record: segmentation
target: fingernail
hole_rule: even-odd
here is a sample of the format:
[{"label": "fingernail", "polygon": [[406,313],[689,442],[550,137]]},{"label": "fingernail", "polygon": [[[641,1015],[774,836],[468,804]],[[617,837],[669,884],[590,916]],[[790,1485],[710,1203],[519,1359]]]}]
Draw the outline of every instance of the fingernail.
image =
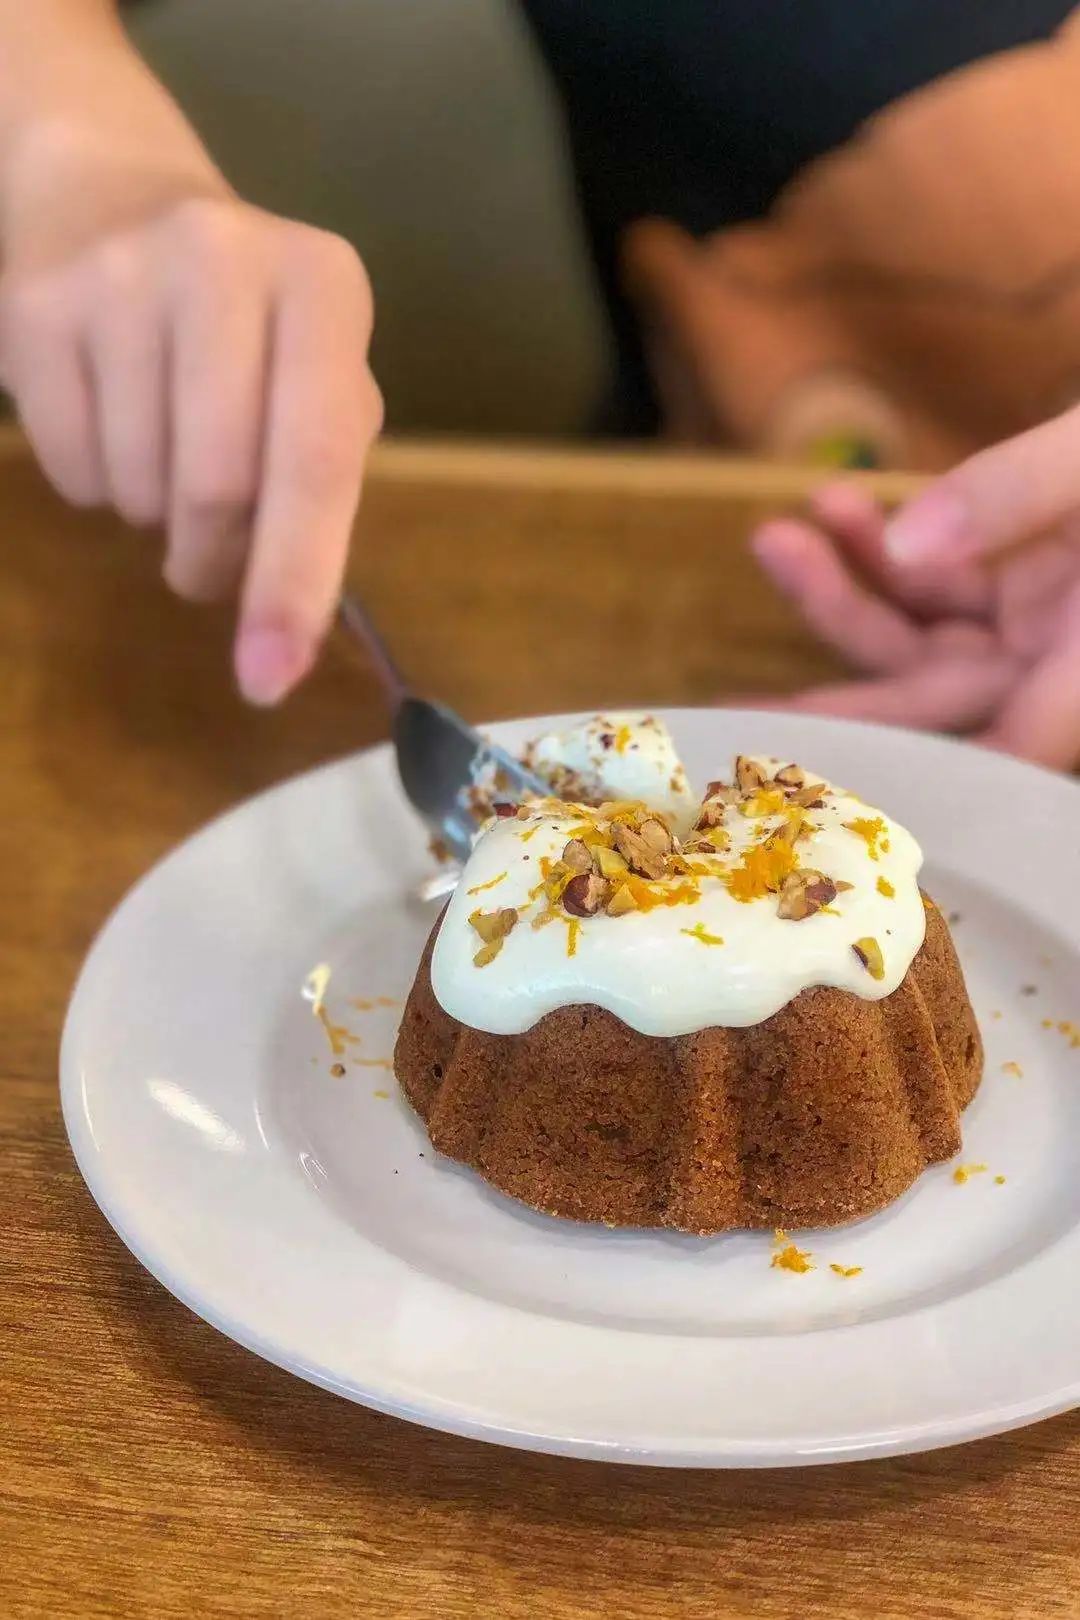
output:
[{"label": "fingernail", "polygon": [[312,665],[312,651],[309,644],[294,633],[283,629],[266,627],[246,630],[241,633],[236,650],[236,672],[241,693],[250,703],[263,707],[275,706],[297,683]]},{"label": "fingernail", "polygon": [[887,554],[895,563],[906,564],[954,560],[971,550],[971,515],[966,503],[953,490],[937,489],[917,498],[900,512],[885,528],[885,549]]}]

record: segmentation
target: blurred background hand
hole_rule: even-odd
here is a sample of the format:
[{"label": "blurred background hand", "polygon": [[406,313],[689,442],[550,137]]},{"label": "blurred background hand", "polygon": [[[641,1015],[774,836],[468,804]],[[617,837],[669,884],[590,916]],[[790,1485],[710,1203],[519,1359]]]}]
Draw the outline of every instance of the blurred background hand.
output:
[{"label": "blurred background hand", "polygon": [[1070,770],[1080,763],[1080,410],[1076,410],[971,458],[938,480],[887,523],[885,511],[852,483],[830,483],[813,499],[809,520],[783,518],[764,523],[753,538],[754,551],[773,582],[795,604],[812,629],[851,663],[858,678],[802,692],[785,704],[799,710],[958,732],[1049,766]]},{"label": "blurred background hand", "polygon": [[[248,206],[235,196],[172,101],[126,43],[110,5],[47,0],[34,23],[31,83],[24,102],[10,94],[2,144],[0,373],[46,474],[61,494],[81,506],[112,504],[133,524],[167,527],[165,576],[176,592],[195,600],[240,594],[236,665],[240,686],[253,702],[275,702],[309,670],[333,613],[359,496],[364,456],[381,423],[382,400],[366,363],[373,309],[367,275],[344,239]],[[41,30],[55,23],[55,49],[44,50]]]}]

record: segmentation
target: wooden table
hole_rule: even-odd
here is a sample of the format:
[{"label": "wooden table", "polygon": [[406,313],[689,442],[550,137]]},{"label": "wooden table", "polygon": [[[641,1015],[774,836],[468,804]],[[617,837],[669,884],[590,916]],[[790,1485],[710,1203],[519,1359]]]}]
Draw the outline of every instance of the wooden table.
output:
[{"label": "wooden table", "polygon": [[[1071,1415],[1014,1435],[925,1457],[823,1469],[735,1474],[620,1469],[512,1452],[424,1431],[348,1404],[262,1363],[194,1318],[136,1265],[91,1203],[67,1150],[56,1097],[56,1043],[73,974],[97,924],[149,863],[214,812],[278,777],[379,738],[385,724],[376,692],[336,646],[306,691],[277,715],[245,712],[226,677],[227,619],[176,605],[156,583],[157,543],[63,509],[42,487],[17,439],[0,440],[0,888],[3,924],[0,1024],[0,1616],[345,1616],[384,1617],[702,1617],[1047,1617],[1080,1615],[1080,1419]],[[606,703],[701,701],[746,687],[781,689],[830,670],[755,573],[741,542],[754,516],[802,498],[806,474],[695,460],[391,445],[376,457],[354,571],[414,676],[475,716]]]}]

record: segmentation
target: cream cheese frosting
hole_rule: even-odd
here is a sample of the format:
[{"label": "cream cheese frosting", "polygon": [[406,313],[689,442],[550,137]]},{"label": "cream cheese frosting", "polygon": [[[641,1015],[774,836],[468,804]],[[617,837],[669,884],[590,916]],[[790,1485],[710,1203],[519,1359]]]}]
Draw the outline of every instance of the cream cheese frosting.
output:
[{"label": "cream cheese frosting", "polygon": [[551,784],[559,797],[592,803],[608,800],[636,800],[667,816],[680,833],[691,825],[699,804],[666,724],[650,714],[618,713],[599,714],[564,733],[548,733],[529,745],[526,761]]},{"label": "cream cheese frosting", "polygon": [[[636,718],[597,716],[568,752],[578,773],[599,763],[605,788],[626,796],[602,807],[545,800],[492,820],[481,834],[443,919],[433,955],[432,988],[443,1009],[464,1025],[495,1034],[521,1033],[557,1007],[585,1004],[601,1005],[640,1033],[670,1037],[714,1026],[746,1026],[765,1020],[811,986],[832,986],[873,1001],[896,991],[923,941],[926,915],[917,880],[923,857],[918,843],[902,826],[839,787],[768,756],[747,756],[736,763],[742,787],[713,784],[702,808],[695,801],[681,771],[665,727],[635,751]],[[671,850],[653,867],[640,830]],[[594,741],[625,726],[622,748]],[[544,738],[553,759],[559,742]]]}]

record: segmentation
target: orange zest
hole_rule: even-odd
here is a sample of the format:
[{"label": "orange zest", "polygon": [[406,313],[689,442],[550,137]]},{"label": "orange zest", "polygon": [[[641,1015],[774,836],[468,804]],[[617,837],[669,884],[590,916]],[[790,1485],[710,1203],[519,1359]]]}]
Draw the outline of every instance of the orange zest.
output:
[{"label": "orange zest", "polygon": [[872,818],[858,817],[843,826],[865,841],[870,859],[877,861],[879,857],[879,849],[888,853],[889,845],[886,835],[886,823],[881,816]]}]

